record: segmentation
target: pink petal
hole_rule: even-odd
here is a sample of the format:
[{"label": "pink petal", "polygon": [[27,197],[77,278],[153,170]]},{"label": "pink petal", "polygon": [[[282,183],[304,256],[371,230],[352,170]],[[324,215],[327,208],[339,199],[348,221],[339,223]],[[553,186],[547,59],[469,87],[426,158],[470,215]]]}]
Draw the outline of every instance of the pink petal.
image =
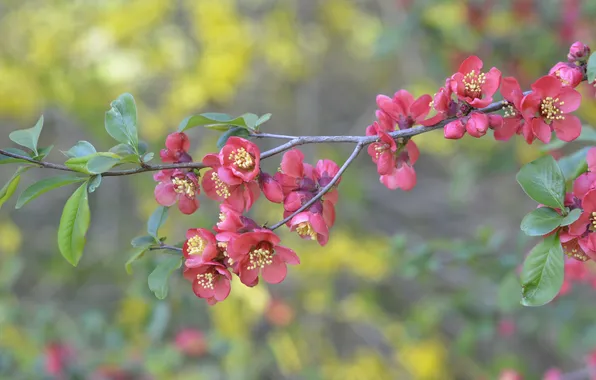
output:
[{"label": "pink petal", "polygon": [[547,75],[540,78],[531,85],[533,91],[537,93],[541,98],[549,97],[556,98],[560,92],[562,87],[560,80],[552,76]]},{"label": "pink petal", "polygon": [[512,77],[506,77],[502,79],[501,92],[503,98],[512,103],[517,107],[519,107],[523,96],[520,85],[516,78]]},{"label": "pink petal", "polygon": [[592,189],[596,183],[596,173],[590,172],[581,174],[574,182],[573,187],[573,194],[578,198],[582,199],[588,191]]},{"label": "pink petal", "polygon": [[415,164],[418,159],[420,154],[419,150],[417,146],[413,140],[408,140],[406,147],[408,154],[409,161],[411,165]]},{"label": "pink petal", "polygon": [[266,265],[262,270],[262,279],[271,284],[276,284],[282,282],[285,278],[287,274],[287,267],[285,263],[281,257],[275,255],[272,259],[272,264]]},{"label": "pink petal", "polygon": [[545,143],[549,143],[552,135],[551,131],[550,126],[545,123],[541,118],[534,118],[531,123],[533,134],[540,140]]},{"label": "pink petal", "polygon": [[485,82],[482,86],[482,92],[484,97],[491,98],[498,89],[501,82],[501,72],[496,68],[494,67],[489,70],[489,72],[485,74]]},{"label": "pink petal", "polygon": [[194,281],[192,287],[195,294],[200,298],[209,298],[213,297],[215,292],[214,289],[202,287],[198,282],[199,281]]},{"label": "pink petal", "polygon": [[574,140],[579,137],[581,133],[582,127],[581,121],[576,116],[572,115],[565,115],[565,120],[557,120],[553,121],[552,125],[558,138],[561,140],[569,142]]},{"label": "pink petal", "polygon": [[464,74],[464,75],[472,71],[473,69],[478,74],[481,70],[483,66],[483,62],[476,56],[470,56],[463,61],[459,68],[458,72]]},{"label": "pink petal", "polygon": [[588,150],[587,156],[588,170],[589,168],[590,172],[596,172],[596,147],[594,147]]},{"label": "pink petal", "polygon": [[580,93],[574,89],[570,87],[564,87],[559,94],[558,97],[561,103],[559,107],[563,113],[569,113],[574,111],[578,109],[581,103],[582,97]]},{"label": "pink petal", "polygon": [[466,130],[465,126],[460,119],[457,119],[445,125],[444,130],[444,137],[448,139],[459,139],[463,137],[466,131]]},{"label": "pink petal", "polygon": [[426,117],[430,111],[430,104],[432,100],[432,96],[426,94],[419,97],[410,107],[410,116],[414,119],[416,123],[420,123],[422,119]]},{"label": "pink petal", "polygon": [[398,188],[399,186],[399,182],[397,178],[397,168],[395,168],[392,173],[391,173],[387,175],[381,175],[380,178],[380,182],[390,190],[394,190]]},{"label": "pink petal", "polygon": [[302,152],[296,149],[292,149],[284,154],[282,158],[281,165],[282,172],[287,175],[297,178],[303,177],[304,170],[303,166],[304,156]]},{"label": "pink petal", "polygon": [[380,175],[388,174],[392,171],[396,164],[395,155],[388,151],[384,151],[379,157],[377,164],[377,170]]},{"label": "pink petal", "polygon": [[178,199],[178,207],[180,211],[184,214],[189,215],[194,213],[199,207],[199,200],[195,197],[191,199],[183,195],[181,195]]},{"label": "pink petal", "polygon": [[401,89],[394,94],[393,101],[398,107],[399,113],[404,116],[408,116],[411,105],[414,103],[414,98],[407,90]]},{"label": "pink petal", "polygon": [[227,298],[230,292],[231,288],[230,282],[226,277],[222,276],[216,276],[218,277],[214,284],[214,295],[217,301],[222,301]]},{"label": "pink petal", "polygon": [[[296,253],[292,249],[282,246],[277,246],[276,245],[275,250],[276,255],[279,255],[282,260],[286,263],[292,265],[296,265],[300,264],[300,260]],[[317,225],[316,221],[313,225],[316,231],[315,223]],[[324,229],[327,230],[327,226],[324,226]]]},{"label": "pink petal", "polygon": [[586,193],[586,194],[582,200],[582,207],[585,213],[590,215],[592,212],[596,212],[596,190],[591,190]]},{"label": "pink petal", "polygon": [[177,194],[174,189],[174,185],[170,182],[163,182],[158,184],[155,188],[154,193],[156,200],[160,205],[168,207],[176,203],[177,198]]},{"label": "pink petal", "polygon": [[217,173],[219,177],[222,181],[228,185],[238,185],[242,183],[243,183],[243,179],[236,176],[231,169],[223,166],[222,166],[217,169]]},{"label": "pink petal", "polygon": [[401,107],[397,104],[392,99],[387,96],[383,95],[378,95],[376,99],[377,104],[380,110],[381,110],[391,118],[398,121],[400,114],[403,114]]},{"label": "pink petal", "polygon": [[245,267],[241,267],[239,276],[242,283],[248,286],[254,286],[255,283],[258,279],[259,270],[257,268],[249,270]]},{"label": "pink petal", "polygon": [[494,136],[496,140],[502,141],[506,141],[510,139],[516,132],[520,126],[520,119],[516,118],[505,118],[501,127],[494,128]]},{"label": "pink petal", "polygon": [[396,177],[399,184],[398,186],[404,191],[408,191],[412,190],[415,186],[417,182],[416,172],[415,172],[414,168],[408,165],[403,165],[402,167],[397,169]]},{"label": "pink petal", "polygon": [[202,161],[204,165],[215,168],[220,166],[221,164],[220,160],[220,156],[216,154],[208,154],[204,156],[203,161]]}]

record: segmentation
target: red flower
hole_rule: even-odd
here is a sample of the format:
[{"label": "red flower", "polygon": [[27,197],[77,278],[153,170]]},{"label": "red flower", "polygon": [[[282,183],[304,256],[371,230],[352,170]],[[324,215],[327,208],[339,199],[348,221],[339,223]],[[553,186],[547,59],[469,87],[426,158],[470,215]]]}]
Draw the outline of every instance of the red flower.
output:
[{"label": "red flower", "polygon": [[375,122],[366,129],[366,136],[377,135],[380,137],[379,141],[373,143],[368,146],[368,153],[371,157],[373,162],[377,165],[377,170],[380,175],[389,174],[391,173],[396,165],[396,156],[397,146],[394,139],[381,129],[379,123]]},{"label": "red flower", "polygon": [[558,380],[562,379],[562,371],[557,368],[550,368],[543,376],[542,380]]},{"label": "red flower", "polygon": [[432,99],[430,95],[423,95],[415,100],[411,94],[405,90],[400,90],[395,93],[393,99],[384,95],[378,95],[376,99],[377,104],[380,110],[385,113],[398,125],[399,129],[407,129],[412,127],[413,125],[420,124],[428,114],[430,110],[430,103]]},{"label": "red flower", "polygon": [[596,190],[590,190],[585,194],[581,200],[582,213],[578,219],[561,232],[560,237],[564,251],[569,256],[581,261],[585,261],[591,258],[596,260],[596,234],[591,233],[596,230]]},{"label": "red flower", "polygon": [[211,199],[229,204],[236,210],[249,210],[258,198],[260,194],[259,184],[255,181],[245,182],[240,181],[240,183],[230,185],[221,179],[219,172],[229,173],[223,170],[218,155],[212,154],[207,154],[203,160],[204,164],[212,168],[212,170],[207,171],[202,178],[202,185],[206,195]]},{"label": "red flower", "polygon": [[480,108],[485,107],[492,102],[492,97],[497,90],[499,86],[501,78],[501,72],[497,69],[493,67],[486,74],[482,72],[483,63],[477,56],[470,56],[462,63],[457,73],[452,75],[450,84],[452,90],[460,100],[464,101],[474,108]]},{"label": "red flower", "polygon": [[326,244],[328,240],[329,233],[327,225],[323,217],[320,213],[302,212],[292,218],[290,222],[289,221],[291,231],[296,231],[301,238],[305,239],[316,240],[322,247]]},{"label": "red flower", "polygon": [[240,280],[246,285],[251,286],[255,284],[260,273],[266,282],[273,284],[283,281],[286,276],[287,270],[286,264],[299,264],[299,258],[293,250],[279,245],[281,239],[271,231],[267,229],[259,229],[252,232],[244,233],[232,239],[228,245],[228,253],[230,257],[238,266]]},{"label": "red flower", "polygon": [[550,142],[552,130],[554,130],[558,138],[564,141],[571,141],[577,138],[581,132],[581,122],[576,116],[568,114],[574,111],[579,107],[581,100],[581,95],[577,91],[570,87],[564,87],[560,81],[551,76],[544,76],[539,79],[531,86],[533,92],[523,98],[521,106],[524,117],[531,126],[533,134],[540,140],[545,143]]},{"label": "red flower", "polygon": [[231,136],[227,141],[225,145],[220,151],[219,156],[221,166],[218,169],[218,175],[227,185],[237,185],[243,182],[249,182],[255,180],[260,171],[260,150],[255,144],[245,139],[235,136]]},{"label": "red flower", "polygon": [[74,364],[75,358],[75,353],[71,346],[60,343],[50,343],[45,348],[45,369],[46,373],[57,378],[62,378],[62,376],[66,376],[68,372],[68,368]]},{"label": "red flower", "polygon": [[580,68],[574,64],[564,62],[560,62],[553,66],[549,72],[549,75],[553,76],[560,80],[563,86],[568,86],[574,88],[578,86],[582,82],[584,74]]},{"label": "red flower", "polygon": [[205,354],[207,350],[207,343],[203,333],[201,331],[191,328],[186,328],[181,330],[176,334],[174,343],[176,348],[181,352],[186,355],[192,357],[199,357]]},{"label": "red flower", "polygon": [[521,105],[523,97],[523,93],[517,80],[513,77],[506,77],[502,79],[501,93],[504,99],[510,103],[504,107],[505,113],[503,123],[500,127],[494,129],[494,135],[496,140],[508,140],[515,134],[521,135],[522,134],[527,143],[530,144],[534,141],[534,136],[529,123],[526,123],[521,111]]},{"label": "red flower", "polygon": [[215,229],[217,233],[224,232],[236,232],[244,225],[241,213],[228,204],[222,203],[220,206],[219,220],[216,225]]},{"label": "red flower", "polygon": [[263,193],[268,200],[274,203],[279,203],[283,202],[284,196],[282,186],[276,181],[274,177],[265,172],[261,172],[258,180],[260,188]]},{"label": "red flower", "polygon": [[590,48],[586,45],[579,41],[577,41],[571,45],[567,58],[570,63],[578,64],[585,63],[588,59],[590,55]]},{"label": "red flower", "polygon": [[399,188],[405,191],[413,189],[417,181],[416,173],[413,167],[419,156],[419,151],[416,145],[411,139],[402,148],[401,152],[398,152],[396,159],[395,164],[390,173],[380,176],[380,182],[388,188],[392,190]]},{"label": "red flower", "polygon": [[201,228],[196,228],[194,229],[189,229],[186,234],[186,240],[183,246],[183,251],[184,257],[188,260],[204,262],[211,261],[215,259],[218,253],[217,248],[217,242],[213,233],[207,229]]},{"label": "red flower", "polygon": [[193,161],[191,157],[187,152],[190,147],[190,141],[185,133],[176,132],[167,136],[165,144],[167,148],[160,151],[160,156],[163,162],[169,163],[188,162]]},{"label": "red flower", "polygon": [[432,101],[429,105],[431,109],[436,111],[436,114],[428,119],[420,122],[422,125],[427,126],[433,125],[447,118],[455,116],[457,112],[457,103],[452,98],[453,91],[451,89],[451,78],[447,78],[444,87],[441,87],[438,92],[434,94]]},{"label": "red flower", "polygon": [[197,196],[199,195],[200,189],[197,176],[192,172],[186,172],[176,169],[168,169],[157,172],[154,176],[154,180],[161,182],[156,187],[154,193],[157,202],[161,205],[169,207],[178,202],[178,207],[181,212],[185,214],[192,214],[198,209],[200,204]]},{"label": "red flower", "polygon": [[195,261],[186,260],[183,274],[186,279],[192,282],[192,287],[194,292],[197,297],[206,299],[211,305],[224,300],[229,295],[231,288],[230,281],[232,280],[232,276],[228,269],[223,264],[216,262],[203,262],[199,263]]}]

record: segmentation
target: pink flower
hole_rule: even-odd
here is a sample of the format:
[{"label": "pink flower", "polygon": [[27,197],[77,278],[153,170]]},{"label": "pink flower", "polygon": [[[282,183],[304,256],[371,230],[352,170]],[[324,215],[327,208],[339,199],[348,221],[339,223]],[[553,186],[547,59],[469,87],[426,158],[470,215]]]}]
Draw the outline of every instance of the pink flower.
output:
[{"label": "pink flower", "polygon": [[564,141],[571,141],[577,138],[581,132],[581,122],[576,116],[568,114],[574,111],[579,107],[581,100],[581,95],[577,91],[570,87],[564,87],[560,81],[551,76],[544,76],[539,79],[531,86],[533,92],[523,98],[521,106],[524,117],[528,123],[530,123],[533,134],[540,140],[545,143],[550,142],[552,130],[554,130],[558,138]]},{"label": "pink flower", "polygon": [[521,111],[521,104],[524,95],[518,82],[514,77],[506,77],[502,79],[501,93],[504,99],[510,103],[504,107],[505,113],[503,123],[500,127],[494,128],[494,133],[495,139],[505,141],[510,139],[515,134],[522,135],[528,144],[532,143],[534,139],[534,135],[531,129],[530,124],[526,123]]},{"label": "pink flower", "polygon": [[489,120],[487,115],[483,113],[477,112],[473,112],[468,116],[466,118],[466,125],[465,123],[466,130],[470,135],[477,138],[481,137],[485,135],[488,129],[489,125]]},{"label": "pink flower", "polygon": [[457,119],[452,121],[445,125],[444,130],[444,137],[447,139],[461,139],[465,135],[466,131],[466,126],[462,120],[463,119]]},{"label": "pink flower", "polygon": [[590,48],[586,45],[579,41],[577,41],[571,45],[568,56],[567,57],[569,62],[577,64],[585,63],[588,59],[590,55]]},{"label": "pink flower", "polygon": [[290,231],[296,231],[301,238],[305,239],[316,240],[322,247],[326,244],[328,240],[329,233],[327,225],[323,217],[320,213],[302,212],[292,218],[290,222]]},{"label": "pink flower", "polygon": [[440,88],[438,92],[434,94],[432,102],[429,104],[432,110],[436,111],[436,114],[428,119],[420,122],[425,126],[430,126],[448,118],[456,115],[458,110],[458,105],[452,98],[453,91],[451,89],[451,78],[447,78],[446,81],[445,86]]},{"label": "pink flower", "polygon": [[197,176],[192,172],[187,172],[177,169],[168,169],[157,172],[154,176],[154,180],[159,182],[155,189],[154,193],[156,200],[160,205],[168,207],[173,205],[178,201],[178,207],[181,212],[188,215],[193,213],[198,209],[200,204],[197,196],[199,195],[200,189]]},{"label": "pink flower", "polygon": [[265,172],[261,172],[258,180],[260,188],[263,193],[268,200],[274,203],[279,203],[283,202],[284,196],[282,186],[276,181],[274,177]]},{"label": "pink flower", "polygon": [[457,73],[452,75],[450,84],[452,90],[460,100],[464,101],[474,108],[480,108],[485,107],[492,102],[492,97],[497,90],[499,86],[501,78],[501,72],[494,67],[490,69],[488,73],[483,73],[481,70],[483,66],[483,62],[476,56],[470,56],[462,63]]},{"label": "pink flower", "polygon": [[50,343],[45,348],[45,369],[46,373],[57,378],[61,378],[67,375],[69,367],[73,365],[75,360],[75,353],[72,347],[68,345],[60,343]]},{"label": "pink flower", "polygon": [[389,189],[394,190],[399,188],[405,191],[409,191],[415,187],[417,180],[416,173],[413,167],[419,156],[419,151],[416,145],[412,140],[408,140],[403,150],[397,154],[395,165],[392,169],[391,172],[385,175],[381,175],[380,182],[385,185]]},{"label": "pink flower", "polygon": [[563,86],[568,86],[574,88],[578,86],[582,82],[584,75],[581,68],[576,65],[564,62],[559,62],[549,71],[549,75],[553,76],[560,80]]},{"label": "pink flower", "polygon": [[498,328],[499,335],[503,337],[510,337],[514,335],[516,330],[516,325],[515,320],[508,318],[504,318],[499,321]]},{"label": "pink flower", "polygon": [[165,144],[167,148],[160,151],[160,156],[163,162],[169,163],[188,162],[192,162],[192,158],[187,152],[190,147],[190,141],[187,135],[179,132],[175,132],[167,136]]},{"label": "pink flower", "polygon": [[237,232],[240,228],[244,226],[241,213],[230,205],[223,202],[220,206],[219,220],[214,228],[217,233],[224,232]]},{"label": "pink flower", "polygon": [[229,256],[233,261],[238,263],[239,275],[241,282],[251,287],[257,280],[260,273],[264,280],[272,285],[283,281],[286,276],[287,270],[286,264],[299,264],[299,258],[293,250],[279,245],[280,241],[279,237],[274,233],[267,229],[257,229],[256,231],[244,233],[232,239],[229,243],[227,249]]},{"label": "pink flower", "polygon": [[587,261],[589,258],[596,259],[596,234],[591,233],[596,229],[596,190],[590,190],[585,194],[581,200],[582,213],[579,218],[560,233],[560,237],[564,251],[569,256],[581,261]]},{"label": "pink flower", "polygon": [[407,129],[412,127],[413,125],[420,124],[428,114],[430,110],[430,103],[432,99],[430,95],[423,95],[415,100],[411,94],[405,90],[400,90],[395,93],[393,98],[383,95],[378,95],[376,99],[379,109],[390,117],[398,125],[399,129]]},{"label": "pink flower", "polygon": [[396,166],[396,156],[397,146],[394,139],[390,137],[387,133],[382,130],[377,122],[367,128],[366,135],[378,135],[380,138],[378,142],[375,142],[369,145],[367,149],[368,153],[371,157],[373,162],[377,165],[377,170],[378,174],[383,175],[390,174]]},{"label": "pink flower", "polygon": [[177,332],[174,342],[175,346],[179,351],[188,356],[193,357],[200,357],[204,355],[207,351],[207,343],[203,333],[196,329],[190,328],[186,328]]},{"label": "pink flower", "polygon": [[260,150],[255,144],[245,139],[235,136],[229,138],[219,154],[220,164],[218,171],[219,176],[227,185],[237,185],[243,182],[249,182],[255,180],[260,170]]},{"label": "pink flower", "polygon": [[183,246],[183,254],[186,259],[199,262],[205,262],[214,260],[218,254],[216,238],[212,232],[203,228],[197,228],[193,229],[189,229],[186,234],[186,240]]},{"label": "pink flower", "polygon": [[542,379],[543,380],[558,380],[562,379],[562,372],[557,368],[550,368],[544,375]]},{"label": "pink flower", "polygon": [[192,282],[192,287],[196,296],[207,300],[210,305],[217,303],[226,299],[230,292],[231,288],[230,281],[232,280],[232,276],[228,269],[223,264],[216,262],[201,262],[186,260],[183,274],[186,279]]}]

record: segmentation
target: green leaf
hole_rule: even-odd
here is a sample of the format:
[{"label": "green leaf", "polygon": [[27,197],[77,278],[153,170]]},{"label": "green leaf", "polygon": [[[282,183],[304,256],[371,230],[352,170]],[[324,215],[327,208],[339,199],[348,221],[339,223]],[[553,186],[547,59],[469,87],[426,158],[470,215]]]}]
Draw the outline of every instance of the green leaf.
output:
[{"label": "green leaf", "polygon": [[158,242],[158,236],[157,236],[159,228],[166,222],[168,216],[168,212],[169,208],[164,206],[159,206],[153,213],[148,220],[147,229],[148,234],[154,237]]},{"label": "green leaf", "polygon": [[27,129],[14,131],[9,134],[9,138],[14,142],[19,145],[26,147],[33,151],[35,156],[39,155],[37,148],[39,137],[41,133],[43,126],[44,119],[42,115],[39,119],[34,127]]},{"label": "green leaf", "polygon": [[121,159],[119,156],[97,155],[99,156],[92,157],[88,162],[86,166],[88,172],[92,174],[100,174],[105,172],[109,170],[119,163],[120,163]]},{"label": "green leaf", "polygon": [[100,175],[96,175],[92,176],[89,182],[88,189],[89,192],[91,193],[95,192],[97,188],[101,185],[102,180],[102,176]]},{"label": "green leaf", "polygon": [[258,127],[266,122],[271,119],[272,114],[270,113],[268,113],[263,115],[256,121],[255,126],[255,127],[259,128]]},{"label": "green leaf", "polygon": [[82,157],[91,155],[97,152],[94,146],[90,143],[86,141],[80,141],[67,151],[62,153],[69,158]]},{"label": "green leaf", "polygon": [[152,152],[148,152],[150,153],[146,153],[142,158],[143,162],[148,163],[146,162],[150,162],[154,157],[154,153]]},{"label": "green leaf", "polygon": [[134,151],[130,145],[124,144],[119,144],[109,149],[109,152],[114,153],[120,156],[136,155]]},{"label": "green leaf", "polygon": [[244,120],[246,125],[246,128],[252,131],[256,131],[257,129],[257,123],[259,119],[258,115],[250,113],[247,113],[241,116]]},{"label": "green leaf", "polygon": [[550,207],[564,209],[565,180],[563,174],[557,163],[552,156],[547,155],[525,165],[521,168],[516,177],[517,181],[528,196],[538,202]]},{"label": "green leaf", "polygon": [[566,180],[567,181],[575,180],[578,176],[587,171],[587,160],[586,162],[587,153],[591,147],[585,147],[569,155],[562,158],[558,161],[558,164],[561,169]]},{"label": "green leaf", "polygon": [[15,208],[19,209],[34,199],[47,192],[60,187],[86,180],[86,178],[73,176],[74,175],[61,175],[63,176],[52,177],[36,182],[23,191],[19,197]]},{"label": "green leaf", "polygon": [[527,214],[523,219],[521,223],[521,230],[529,236],[542,236],[556,229],[561,223],[564,217],[551,208],[547,207],[542,207],[534,210]]},{"label": "green leaf", "polygon": [[130,256],[129,258],[125,264],[125,269],[128,274],[132,274],[132,263],[142,257],[145,253],[151,246],[154,242],[153,243],[153,239],[151,243],[139,246],[132,249],[129,255]]},{"label": "green leaf", "polygon": [[124,93],[111,103],[111,109],[105,113],[105,126],[107,133],[117,141],[121,143],[130,145],[136,153],[137,152],[139,143],[138,139],[137,124],[137,111],[135,102],[133,96],[127,93]]},{"label": "green leaf", "polygon": [[[7,156],[0,154],[0,164],[22,163],[29,163],[28,161]],[[2,150],[22,156],[29,157],[30,157],[29,153],[17,148],[7,148]]]},{"label": "green leaf", "polygon": [[29,167],[19,167],[13,175],[9,180],[0,190],[0,209],[4,203],[14,194],[19,184],[20,180],[20,175],[29,169]]},{"label": "green leaf", "polygon": [[244,118],[246,114],[242,116],[234,118],[226,114],[220,113],[202,113],[204,114],[193,115],[186,118],[178,125],[178,133],[195,127],[200,126],[220,131],[227,131],[233,126],[246,128],[247,124]]},{"label": "green leaf", "polygon": [[239,127],[233,127],[221,135],[217,142],[217,145],[218,149],[222,149],[223,147],[226,143],[229,138],[233,136],[245,137],[249,136],[249,132],[247,129]]},{"label": "green leaf", "polygon": [[587,71],[588,83],[591,84],[596,80],[596,52],[592,53],[587,63]]},{"label": "green leaf", "polygon": [[568,212],[570,213],[566,216],[564,218],[561,222],[560,226],[565,226],[569,225],[578,220],[582,212],[582,210],[578,208]]},{"label": "green leaf", "polygon": [[54,145],[53,145],[46,147],[37,149],[39,150],[38,155],[35,156],[34,159],[40,161],[44,159],[52,150],[54,147]]},{"label": "green leaf", "polygon": [[173,272],[181,267],[183,258],[180,256],[164,255],[163,259],[148,277],[148,284],[150,289],[158,299],[164,299],[168,293],[168,284],[169,278]]},{"label": "green leaf", "polygon": [[541,306],[551,301],[558,293],[563,283],[564,277],[564,253],[557,234],[546,238],[540,243],[533,248],[526,258],[521,275],[522,289],[522,299],[521,303],[525,306]]},{"label": "green leaf", "polygon": [[154,237],[149,235],[146,235],[142,236],[136,237],[131,241],[131,245],[136,248],[146,245],[154,245],[156,242]]},{"label": "green leaf", "polygon": [[87,183],[83,183],[72,195],[67,201],[63,210],[58,231],[58,243],[59,249],[62,255],[71,265],[76,266],[82,256],[86,241],[86,234],[88,230],[90,222],[90,213],[88,201]]}]

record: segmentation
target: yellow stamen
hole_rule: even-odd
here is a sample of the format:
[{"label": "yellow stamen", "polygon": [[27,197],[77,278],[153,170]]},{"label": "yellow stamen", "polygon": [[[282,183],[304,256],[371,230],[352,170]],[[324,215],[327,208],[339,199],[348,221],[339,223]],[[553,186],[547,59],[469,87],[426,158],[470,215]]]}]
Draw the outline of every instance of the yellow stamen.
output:
[{"label": "yellow stamen", "polygon": [[301,237],[310,236],[311,240],[316,240],[317,238],[317,234],[314,230],[312,226],[309,222],[301,222],[296,229],[297,232]]},{"label": "yellow stamen", "polygon": [[191,255],[198,255],[202,254],[207,245],[207,241],[199,236],[197,235],[196,235],[187,240],[189,241],[187,243],[188,249],[188,253]]},{"label": "yellow stamen", "polygon": [[211,175],[211,178],[215,184],[215,190],[217,195],[226,199],[231,196],[228,186],[223,182],[215,171],[213,171]]},{"label": "yellow stamen", "polygon": [[484,85],[486,80],[486,74],[479,72],[478,74],[474,69],[464,76],[463,81],[465,90],[468,96],[475,98],[480,98],[482,94],[482,85]]},{"label": "yellow stamen", "polygon": [[248,153],[244,147],[241,147],[229,154],[229,159],[233,161],[234,165],[241,169],[250,170],[254,168],[255,164],[253,157]]},{"label": "yellow stamen", "polygon": [[205,289],[214,289],[214,275],[211,273],[206,273],[204,274],[198,274],[197,277],[197,281],[199,285]]},{"label": "yellow stamen", "polygon": [[246,269],[251,270],[259,268],[263,268],[267,265],[273,264],[272,263],[273,252],[267,249],[258,248],[260,249],[255,249],[249,252],[249,257],[250,264]]},{"label": "yellow stamen", "polygon": [[191,181],[187,179],[179,178],[175,177],[171,180],[174,185],[174,191],[179,194],[183,194],[190,198],[194,198],[196,194],[196,188],[195,184]]},{"label": "yellow stamen", "polygon": [[544,119],[547,124],[551,124],[555,120],[564,120],[565,118],[563,112],[560,108],[561,105],[564,105],[564,102],[559,100],[559,98],[546,97],[542,101],[540,105],[540,113]]}]

